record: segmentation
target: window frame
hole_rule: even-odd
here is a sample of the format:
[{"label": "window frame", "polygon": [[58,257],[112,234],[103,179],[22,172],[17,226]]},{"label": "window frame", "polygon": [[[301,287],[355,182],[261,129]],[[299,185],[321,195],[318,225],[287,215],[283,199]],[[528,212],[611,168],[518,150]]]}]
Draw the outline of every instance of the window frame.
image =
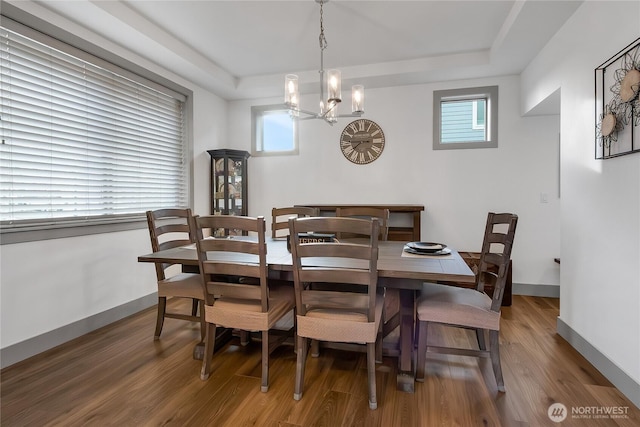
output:
[{"label": "window frame", "polygon": [[271,151],[265,151],[260,149],[262,144],[263,134],[262,117],[267,114],[280,111],[284,113],[289,111],[285,105],[281,104],[273,104],[269,105],[252,106],[251,111],[252,150],[252,156],[258,157],[265,156],[276,156],[299,155],[299,132],[298,121],[292,118],[293,132],[293,149],[289,150]]},{"label": "window frame", "polygon": [[[167,93],[172,93],[184,99],[184,155],[187,160],[184,165],[186,180],[185,198],[189,206],[193,206],[193,183],[194,175],[192,157],[193,159],[193,92],[182,86],[86,41],[41,19],[27,13],[9,4],[3,4],[2,17],[4,27],[72,55],[123,75],[131,79],[151,86]],[[145,212],[140,213],[104,217],[103,216],[38,220],[25,220],[15,221],[9,228],[0,226],[0,245],[37,241],[147,228]]]},{"label": "window frame", "polygon": [[[478,148],[498,148],[498,86],[484,86],[482,87],[476,87],[433,91],[433,150],[439,150]],[[441,142],[442,109],[441,106],[443,102],[452,101],[476,101],[482,99],[486,99],[485,115],[485,130],[487,138],[483,141]],[[472,117],[472,126],[476,125],[476,118]]]}]

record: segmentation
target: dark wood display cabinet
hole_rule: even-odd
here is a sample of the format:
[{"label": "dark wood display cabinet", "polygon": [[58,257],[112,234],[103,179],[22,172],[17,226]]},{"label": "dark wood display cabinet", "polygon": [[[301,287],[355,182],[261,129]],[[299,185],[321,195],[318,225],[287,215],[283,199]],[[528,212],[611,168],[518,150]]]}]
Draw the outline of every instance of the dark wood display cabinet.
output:
[{"label": "dark wood display cabinet", "polygon": [[[248,211],[247,204],[247,162],[250,155],[247,151],[228,149],[218,149],[216,150],[208,150],[211,160],[211,213],[214,215],[231,215],[246,216]],[[242,234],[238,231],[221,229],[214,232],[216,237]]]}]

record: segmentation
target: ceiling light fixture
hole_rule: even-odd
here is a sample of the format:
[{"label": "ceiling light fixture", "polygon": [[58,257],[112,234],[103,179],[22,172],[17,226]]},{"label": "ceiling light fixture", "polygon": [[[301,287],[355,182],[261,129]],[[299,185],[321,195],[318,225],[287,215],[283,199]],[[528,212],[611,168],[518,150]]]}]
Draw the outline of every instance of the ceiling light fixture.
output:
[{"label": "ceiling light fixture", "polygon": [[[309,119],[322,119],[332,125],[337,122],[338,117],[360,117],[364,112],[364,86],[360,85],[356,85],[352,86],[352,113],[345,115],[338,115],[338,106],[341,101],[341,74],[339,70],[334,69],[326,70],[327,78],[325,83],[325,75],[323,56],[324,51],[328,45],[324,34],[323,19],[323,5],[330,0],[315,0],[320,6],[320,33],[319,37],[320,51],[320,111],[317,113],[305,110],[299,108],[298,76],[294,74],[287,74],[285,77],[285,102],[292,117],[302,120]],[[325,98],[325,84],[327,97]],[[305,115],[300,118],[301,113]]]}]

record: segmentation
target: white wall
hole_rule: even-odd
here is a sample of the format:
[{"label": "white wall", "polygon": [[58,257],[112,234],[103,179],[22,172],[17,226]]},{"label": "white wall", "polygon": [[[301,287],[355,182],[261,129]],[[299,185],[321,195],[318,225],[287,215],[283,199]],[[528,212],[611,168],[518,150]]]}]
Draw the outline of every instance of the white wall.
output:
[{"label": "white wall", "polygon": [[[640,36],[640,2],[586,1],[522,75],[523,107],[526,111],[556,89],[561,87],[561,136],[562,140],[561,165],[562,206],[561,210],[562,248],[560,319],[627,375],[640,384],[640,154],[635,154],[603,161],[594,159],[594,69]],[[640,401],[637,394],[634,401]]]},{"label": "white wall", "polygon": [[[559,285],[559,269],[552,259],[560,255],[560,241],[558,183],[558,148],[559,116],[520,117],[519,78],[512,76],[499,78],[366,90],[366,117],[378,123],[385,133],[386,143],[382,157],[368,165],[357,165],[345,160],[339,148],[339,135],[351,119],[343,118],[333,127],[316,120],[300,122],[300,156],[266,157],[249,158],[249,214],[270,216],[271,207],[310,203],[356,203],[423,204],[426,208],[422,220],[422,239],[444,242],[458,249],[480,250],[487,211],[510,211],[520,215],[513,255],[514,265],[514,282],[538,285]],[[499,85],[499,149],[432,150],[432,90]],[[232,148],[250,150],[251,138],[250,108],[252,104],[278,103],[279,99],[230,102],[229,117],[229,143]],[[302,105],[316,106],[315,96],[302,98]],[[548,193],[548,203],[540,204],[540,193]]]},{"label": "white wall", "polygon": [[2,348],[66,325],[154,292],[156,287],[154,267],[140,269],[136,261],[138,255],[151,252],[147,230],[131,231],[2,246],[1,269],[1,280],[2,304],[1,308]]},{"label": "white wall", "polygon": [[210,157],[206,150],[222,148],[227,148],[227,102],[203,89],[194,92],[194,143],[193,147],[194,187],[194,201],[193,210],[195,214],[205,215],[211,213],[210,188]]}]

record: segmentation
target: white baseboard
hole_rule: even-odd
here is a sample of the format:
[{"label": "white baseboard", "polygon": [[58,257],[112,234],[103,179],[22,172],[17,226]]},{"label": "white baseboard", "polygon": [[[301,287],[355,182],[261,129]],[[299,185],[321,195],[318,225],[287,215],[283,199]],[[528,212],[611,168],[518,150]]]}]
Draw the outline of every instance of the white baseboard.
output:
[{"label": "white baseboard", "polygon": [[9,346],[5,348],[0,349],[0,368],[4,368],[64,343],[126,317],[157,304],[157,292],[148,295],[75,322],[18,343]]},{"label": "white baseboard", "polygon": [[521,295],[542,297],[559,298],[560,296],[560,285],[544,285],[513,283],[512,287],[512,291],[513,295]]},{"label": "white baseboard", "polygon": [[562,337],[584,357],[610,381],[613,385],[640,409],[640,384],[632,378],[569,326],[559,317],[557,319],[557,333]]}]

